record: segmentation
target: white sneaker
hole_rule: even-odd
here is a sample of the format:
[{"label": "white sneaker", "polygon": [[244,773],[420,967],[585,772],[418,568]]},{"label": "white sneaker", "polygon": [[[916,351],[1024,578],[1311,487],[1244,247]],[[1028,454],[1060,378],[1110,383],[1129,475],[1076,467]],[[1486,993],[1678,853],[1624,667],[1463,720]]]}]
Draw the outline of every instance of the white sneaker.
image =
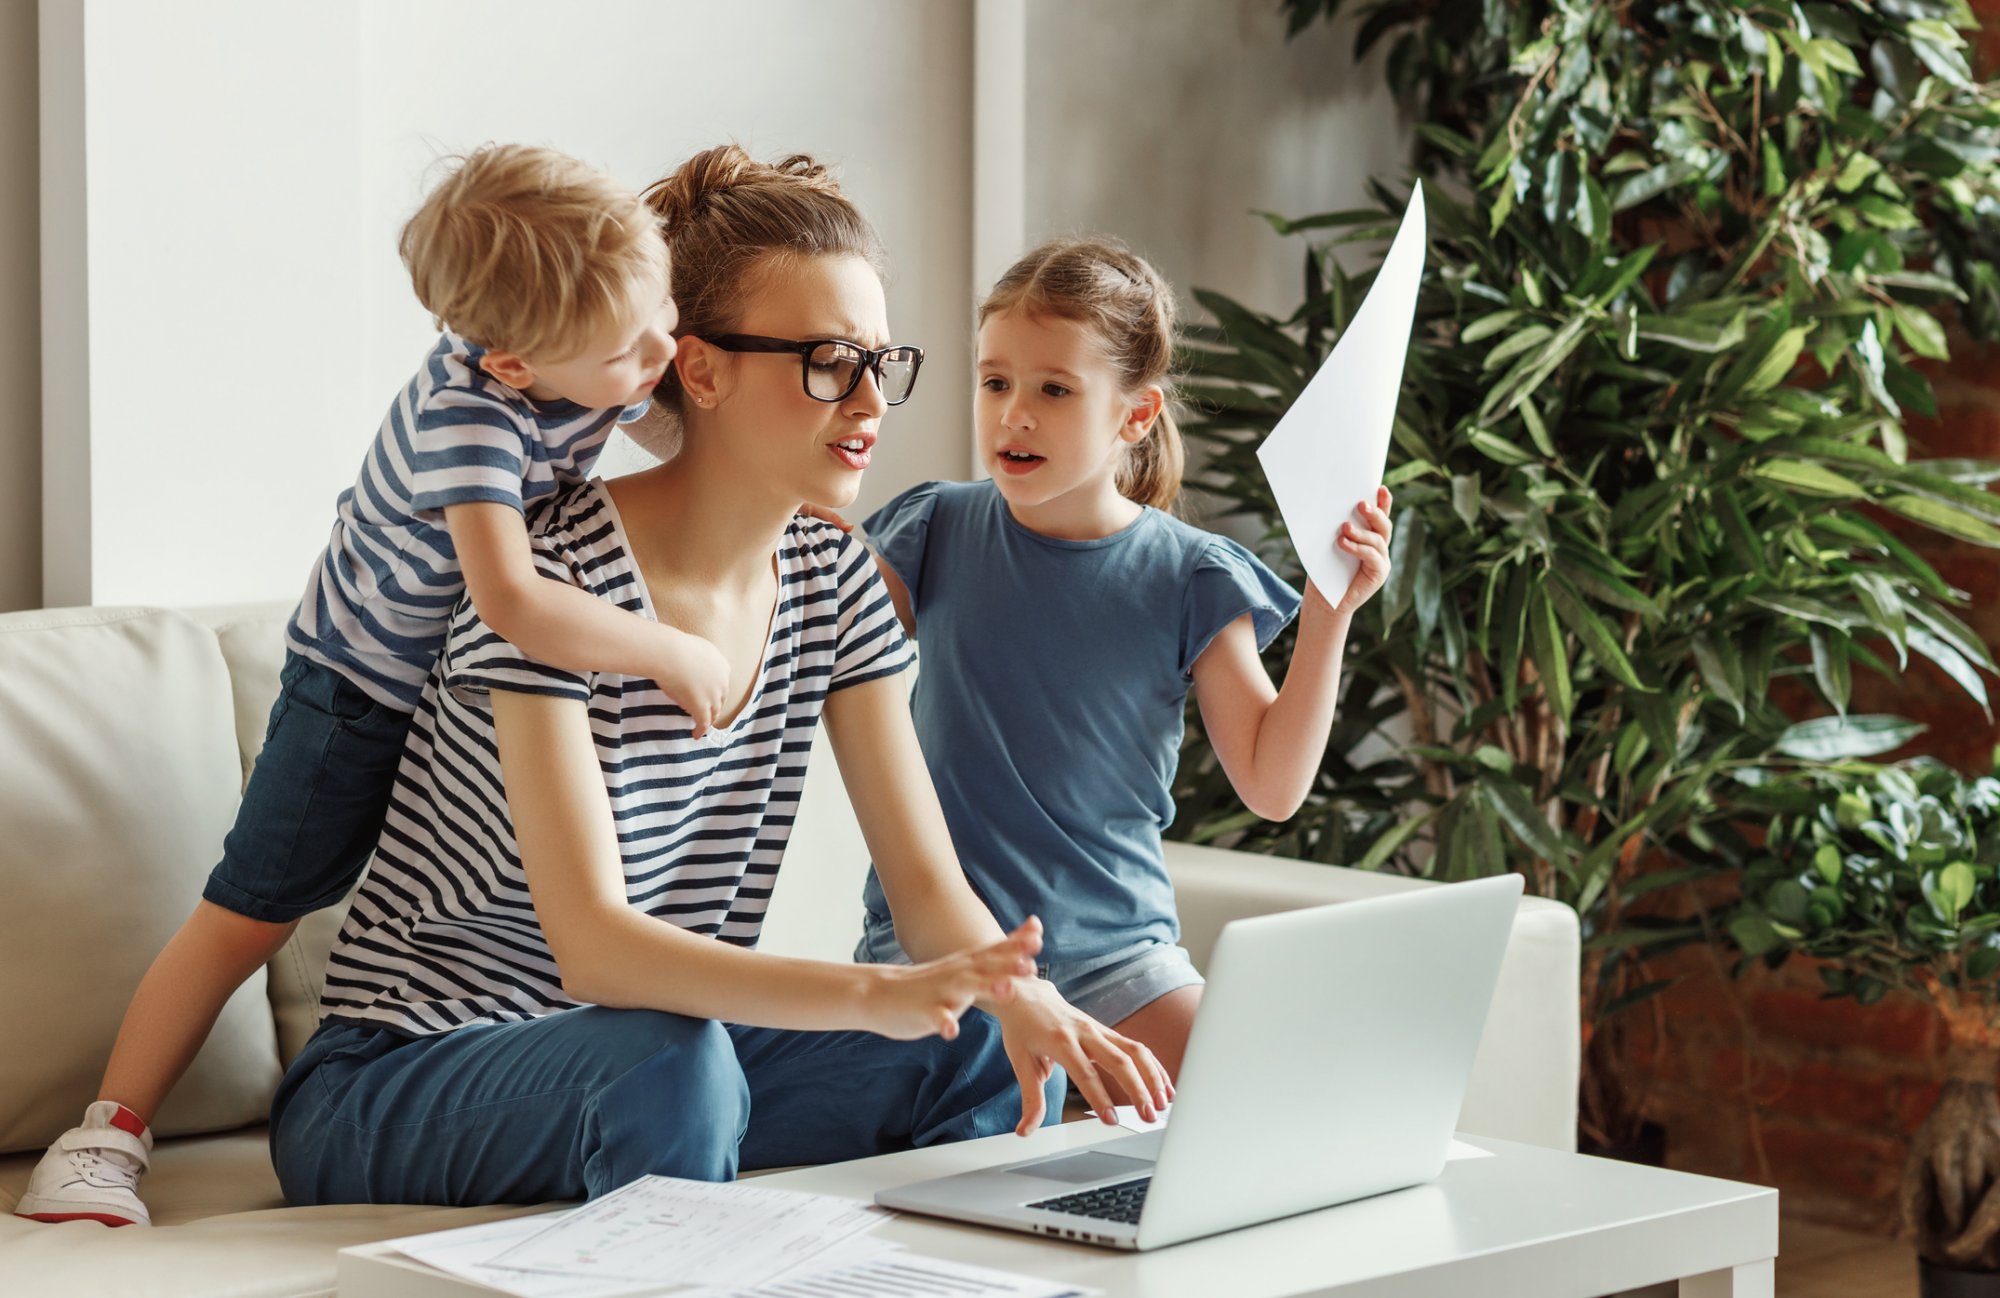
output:
[{"label": "white sneaker", "polygon": [[64,1133],[50,1147],[32,1173],[27,1190],[13,1211],[16,1216],[46,1222],[89,1220],[111,1226],[150,1225],[149,1212],[136,1193],[137,1182],[148,1167],[153,1138],[149,1128],[138,1117],[113,1101],[99,1100],[87,1107],[83,1124]]}]

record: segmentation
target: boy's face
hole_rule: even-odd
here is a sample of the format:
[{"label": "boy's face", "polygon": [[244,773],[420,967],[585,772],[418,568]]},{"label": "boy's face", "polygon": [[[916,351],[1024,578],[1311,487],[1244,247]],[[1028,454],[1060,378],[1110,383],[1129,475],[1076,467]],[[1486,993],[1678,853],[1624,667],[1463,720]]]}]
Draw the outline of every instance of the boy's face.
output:
[{"label": "boy's face", "polygon": [[665,283],[658,282],[635,289],[632,303],[619,319],[593,333],[579,352],[563,361],[548,362],[492,351],[484,358],[487,371],[539,401],[560,397],[592,410],[625,407],[647,400],[676,353],[672,331],[678,322],[678,311]]}]

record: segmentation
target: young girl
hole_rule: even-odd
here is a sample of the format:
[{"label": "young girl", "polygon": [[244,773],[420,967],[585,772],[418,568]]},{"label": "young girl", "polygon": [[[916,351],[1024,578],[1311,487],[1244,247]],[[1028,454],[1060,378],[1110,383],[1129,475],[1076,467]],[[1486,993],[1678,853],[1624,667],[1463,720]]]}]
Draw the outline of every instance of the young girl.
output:
[{"label": "young girl", "polygon": [[[1190,683],[1223,768],[1249,809],[1274,821],[1294,814],[1312,785],[1333,719],[1342,651],[1354,611],[1382,585],[1389,571],[1389,491],[1359,504],[1337,541],[1361,566],[1336,606],[1308,584],[1294,658],[1282,689],[1274,689],[1257,655],[1301,607],[1298,596],[1242,546],[1173,518],[1184,452],[1167,405],[1175,310],[1169,287],[1145,261],[1112,240],[1057,240],[1030,253],[1004,275],[978,312],[977,452],[990,482],[925,484],[898,496],[864,523],[905,627],[926,651],[913,705],[919,736],[958,851],[976,890],[1004,926],[1038,914],[1046,925],[1042,972],[1071,1004],[1147,1046],[1176,1075],[1203,982],[1183,949],[1160,839],[1174,812],[1171,790]],[[905,961],[878,879],[869,875],[860,961]]]}]

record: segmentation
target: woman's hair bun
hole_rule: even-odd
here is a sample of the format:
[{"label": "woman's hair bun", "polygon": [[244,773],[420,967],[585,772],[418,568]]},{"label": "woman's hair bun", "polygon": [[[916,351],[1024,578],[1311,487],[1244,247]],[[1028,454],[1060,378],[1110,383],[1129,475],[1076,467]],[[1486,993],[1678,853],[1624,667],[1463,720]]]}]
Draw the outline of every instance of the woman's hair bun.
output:
[{"label": "woman's hair bun", "polygon": [[647,190],[644,197],[669,235],[683,223],[703,215],[718,198],[736,190],[777,183],[793,189],[801,188],[837,196],[840,188],[828,168],[807,154],[793,154],[774,164],[755,161],[738,145],[732,142],[697,153],[674,172]]}]

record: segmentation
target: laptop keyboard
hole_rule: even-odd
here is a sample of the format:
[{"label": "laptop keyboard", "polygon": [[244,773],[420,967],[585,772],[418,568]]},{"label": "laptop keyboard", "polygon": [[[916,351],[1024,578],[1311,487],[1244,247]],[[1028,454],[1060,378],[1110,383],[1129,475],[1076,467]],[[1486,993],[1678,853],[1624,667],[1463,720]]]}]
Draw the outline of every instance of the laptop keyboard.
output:
[{"label": "laptop keyboard", "polygon": [[1127,1224],[1137,1224],[1152,1180],[1148,1177],[1030,1203],[1027,1207]]}]

